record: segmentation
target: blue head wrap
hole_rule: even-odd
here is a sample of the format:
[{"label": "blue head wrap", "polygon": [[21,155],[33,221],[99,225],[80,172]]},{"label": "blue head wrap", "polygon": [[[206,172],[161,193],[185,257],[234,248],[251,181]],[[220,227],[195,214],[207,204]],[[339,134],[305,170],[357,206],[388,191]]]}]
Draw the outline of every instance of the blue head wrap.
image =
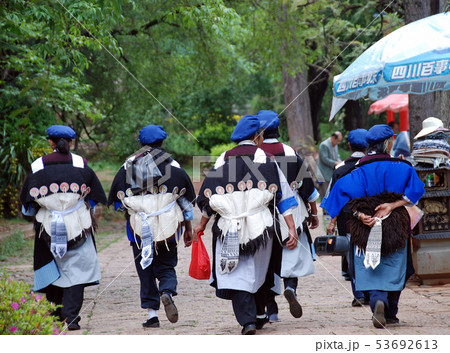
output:
[{"label": "blue head wrap", "polygon": [[367,133],[366,140],[369,145],[373,145],[377,143],[381,142],[393,136],[394,134],[392,128],[385,124],[378,124],[380,125],[375,125],[369,129]]},{"label": "blue head wrap", "polygon": [[52,125],[46,130],[48,138],[62,138],[73,139],[77,136],[74,130],[68,126],[62,125]]},{"label": "blue head wrap", "polygon": [[262,128],[266,130],[273,130],[277,129],[280,124],[280,119],[278,118],[278,114],[272,111],[268,110],[262,110],[257,113],[257,117],[260,121],[260,128]]},{"label": "blue head wrap", "polygon": [[350,145],[356,148],[367,148],[368,144],[366,140],[367,133],[367,129],[357,129],[350,131],[350,132],[348,136],[348,141]]},{"label": "blue head wrap", "polygon": [[260,127],[260,120],[256,116],[252,115],[245,115],[240,119],[235,128],[231,136],[231,140],[235,142],[239,142],[250,138],[254,136]]},{"label": "blue head wrap", "polygon": [[149,145],[158,141],[164,140],[167,136],[167,134],[161,126],[157,125],[148,125],[146,126],[140,130],[139,136],[139,140],[141,143],[145,145]]}]

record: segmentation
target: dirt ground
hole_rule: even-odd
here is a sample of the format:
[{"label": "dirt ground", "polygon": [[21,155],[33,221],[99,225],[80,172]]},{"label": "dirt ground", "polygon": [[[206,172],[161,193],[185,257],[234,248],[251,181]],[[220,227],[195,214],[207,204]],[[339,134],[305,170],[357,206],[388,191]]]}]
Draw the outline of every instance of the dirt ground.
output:
[{"label": "dirt ground", "polygon": [[[140,308],[139,291],[139,282],[133,262],[131,247],[126,237],[123,224],[117,222],[117,226],[109,224],[111,242],[107,246],[103,246],[98,255],[102,272],[102,279],[99,286],[88,287],[85,291],[85,299],[81,314],[81,330],[67,332],[69,336],[86,335],[240,335],[240,327],[234,317],[230,301],[223,300],[216,297],[214,290],[207,281],[195,280],[188,275],[191,253],[191,248],[185,248],[183,244],[179,244],[179,262],[176,269],[178,278],[178,295],[173,298],[179,311],[179,320],[174,325],[168,321],[163,310],[159,310],[160,328],[144,329],[141,324],[146,318],[146,311]],[[401,296],[398,316],[401,324],[388,326],[387,329],[375,329],[372,324],[370,308],[366,306],[356,308],[351,306],[352,297],[350,283],[341,276],[340,265],[340,257],[323,256],[317,258],[315,265],[316,273],[299,279],[298,298],[303,308],[303,316],[297,320],[290,315],[288,305],[283,296],[276,297],[279,308],[279,322],[267,325],[256,335],[420,335],[424,337],[428,335],[450,335],[450,284],[436,285],[420,285],[418,281],[409,281]],[[33,276],[31,264],[6,267],[15,277],[32,284]],[[314,237],[324,234],[325,217],[321,217],[321,223],[318,229],[312,231]],[[211,257],[211,239],[208,230],[203,238]],[[200,215],[196,209],[194,225],[198,222]]]}]

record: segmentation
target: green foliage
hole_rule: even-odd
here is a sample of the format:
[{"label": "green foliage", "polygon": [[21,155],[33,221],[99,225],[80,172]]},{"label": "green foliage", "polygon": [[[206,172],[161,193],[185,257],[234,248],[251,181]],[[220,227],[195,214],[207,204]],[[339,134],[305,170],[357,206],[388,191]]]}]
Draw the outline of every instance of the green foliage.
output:
[{"label": "green foliage", "polygon": [[163,148],[172,155],[173,158],[183,165],[192,163],[192,156],[207,155],[208,153],[197,144],[193,137],[186,133],[180,134],[175,133],[175,131],[169,131],[168,137],[164,142]]},{"label": "green foliage", "polygon": [[[25,118],[29,121],[27,133],[32,137],[42,135],[49,124],[60,123],[71,125],[77,133],[76,150],[92,161],[108,160],[117,163],[139,148],[138,131],[147,124],[160,124],[169,134],[164,146],[180,162],[187,161],[192,155],[209,154],[214,146],[227,144],[236,122],[234,115],[254,114],[261,109],[283,110],[285,106],[282,72],[294,73],[311,66],[324,69],[331,75],[339,73],[370,45],[387,33],[400,25],[399,6],[384,0],[287,0],[263,0],[247,2],[234,0],[144,0],[140,1],[118,0],[62,0],[55,2],[40,0],[0,0],[0,118],[15,123]],[[322,104],[321,121],[326,122],[331,104],[331,93],[328,89]],[[283,140],[288,140],[286,121],[282,115],[280,129]],[[1,185],[16,181],[2,174]],[[30,159],[21,157],[25,171]],[[3,143],[0,162],[4,159],[6,148]],[[385,11],[384,17],[375,19],[375,14]],[[29,150],[35,140],[24,143]]]},{"label": "green foliage", "polygon": [[45,335],[60,334],[63,329],[63,324],[57,322],[51,313],[57,309],[56,305],[48,301],[40,295],[33,293],[29,285],[21,281],[16,281],[9,277],[4,273],[0,273],[0,335]]},{"label": "green foliage", "polygon": [[210,155],[214,157],[218,157],[224,152],[236,147],[236,144],[232,142],[230,143],[217,145],[212,147],[211,150]]},{"label": "green foliage", "polygon": [[195,135],[196,135],[199,141],[199,145],[206,150],[210,150],[214,146],[221,144],[225,144],[230,142],[230,137],[236,125],[237,121],[239,121],[240,117],[236,115],[231,119],[225,119],[222,115],[218,115],[218,116],[209,122],[205,124],[202,128],[195,131]]},{"label": "green foliage", "polygon": [[46,140],[41,137],[36,137],[31,131],[31,124],[28,118],[7,120],[2,124],[0,132],[1,138],[3,142],[0,148],[0,216],[8,217],[17,215],[18,207],[18,194],[21,186],[26,176],[30,169],[30,165],[33,160],[51,151]]},{"label": "green foliage", "polygon": [[28,118],[31,133],[43,134],[44,128],[57,121],[71,125],[71,121],[83,119],[94,122],[103,117],[103,112],[98,109],[90,92],[91,86],[83,81],[83,74],[90,65],[93,54],[101,48],[97,39],[111,52],[120,53],[119,48],[110,33],[110,29],[120,18],[120,0],[109,1],[97,0],[83,1],[63,0],[59,2],[14,0],[0,2],[0,115],[3,119],[13,121]]}]

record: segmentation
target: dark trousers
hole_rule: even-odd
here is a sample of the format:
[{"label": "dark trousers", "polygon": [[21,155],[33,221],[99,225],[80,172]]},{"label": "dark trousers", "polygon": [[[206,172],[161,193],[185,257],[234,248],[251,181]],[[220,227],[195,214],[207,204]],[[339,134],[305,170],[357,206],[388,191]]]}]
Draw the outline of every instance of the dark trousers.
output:
[{"label": "dark trousers", "polygon": [[255,293],[250,293],[245,291],[233,290],[231,296],[232,303],[233,309],[236,319],[241,326],[249,324],[256,324],[256,315],[265,315],[265,309],[270,289],[268,289],[266,284],[263,284],[259,290]]},{"label": "dark trousers", "polygon": [[[272,314],[278,314],[278,306],[275,300],[276,293],[271,290],[270,290],[268,295],[267,296],[267,301],[266,305],[267,311],[267,315],[270,316]],[[289,287],[293,289],[295,293],[298,286],[298,278],[296,277],[294,278],[283,278],[284,286],[285,289]]]},{"label": "dark trousers", "polygon": [[402,291],[387,291],[373,290],[369,291],[370,295],[370,306],[373,313],[376,302],[379,300],[383,301],[385,305],[385,318],[396,318],[396,314],[398,313],[398,307],[399,299]]},{"label": "dark trousers", "polygon": [[61,309],[56,311],[55,314],[60,317],[61,321],[66,320],[66,324],[74,323],[78,323],[80,320],[79,313],[83,304],[85,284],[81,284],[65,288],[58,287],[50,285],[46,290],[46,296],[49,301],[53,302],[58,305],[62,305]]},{"label": "dark trousers", "polygon": [[[132,247],[135,260],[135,265],[140,281],[140,288],[141,308],[159,310],[160,306],[160,295],[164,292],[170,293],[172,296],[176,296],[177,280],[175,269],[177,262],[177,246],[176,242],[168,242],[167,244],[169,249],[167,249],[165,244],[160,245],[154,255],[152,263],[144,270],[141,266],[141,249],[137,248],[136,243],[130,242]],[[157,280],[159,281],[159,285],[157,284]]]},{"label": "dark trousers", "polygon": [[288,287],[292,288],[295,293],[298,285],[298,278],[296,277],[292,278],[283,278],[284,286],[285,289],[287,289]]}]

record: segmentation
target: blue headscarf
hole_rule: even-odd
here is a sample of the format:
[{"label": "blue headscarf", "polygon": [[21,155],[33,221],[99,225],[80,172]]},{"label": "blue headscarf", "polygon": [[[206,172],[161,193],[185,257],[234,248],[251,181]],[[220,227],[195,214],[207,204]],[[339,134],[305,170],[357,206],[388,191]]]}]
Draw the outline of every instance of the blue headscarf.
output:
[{"label": "blue headscarf", "polygon": [[262,110],[257,113],[257,117],[260,121],[260,127],[266,130],[276,130],[280,124],[280,119],[278,118],[278,114],[272,111],[268,110]]},{"label": "blue headscarf", "polygon": [[260,127],[260,120],[256,116],[252,115],[245,115],[240,119],[235,128],[231,136],[231,140],[235,142],[239,142],[251,138],[256,134]]},{"label": "blue headscarf", "polygon": [[379,125],[375,125],[369,129],[367,133],[366,140],[369,145],[373,145],[383,141],[393,136],[394,134],[392,128],[385,124],[377,124]]},{"label": "blue headscarf", "polygon": [[350,145],[356,148],[367,148],[368,146],[368,142],[367,144],[366,138],[368,131],[365,129],[360,129],[351,130],[348,136],[348,141]]},{"label": "blue headscarf", "polygon": [[157,125],[148,125],[146,126],[140,130],[139,137],[139,141],[143,144],[145,145],[149,145],[158,141],[160,141],[164,140],[167,136],[167,134],[161,126]]},{"label": "blue headscarf", "polygon": [[60,138],[73,139],[77,136],[74,130],[68,126],[62,125],[52,125],[46,130],[48,138]]}]

